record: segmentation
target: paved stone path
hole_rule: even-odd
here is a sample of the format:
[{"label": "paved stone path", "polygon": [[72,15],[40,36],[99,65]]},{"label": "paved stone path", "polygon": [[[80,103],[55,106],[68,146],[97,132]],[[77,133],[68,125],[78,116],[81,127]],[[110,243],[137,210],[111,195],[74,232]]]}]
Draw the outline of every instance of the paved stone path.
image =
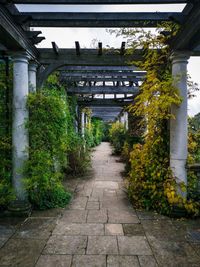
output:
[{"label": "paved stone path", "polygon": [[187,267],[200,267],[200,220],[173,220],[163,216],[150,212],[135,211],[131,206],[124,191],[122,178],[120,174],[124,168],[123,164],[119,162],[117,157],[111,155],[111,146],[107,143],[103,143],[94,151],[92,162],[93,172],[83,179],[72,179],[67,183],[74,192],[74,197],[70,205],[65,210],[57,209],[46,211],[38,211],[33,213],[31,217],[26,219],[0,218],[0,267],[10,266],[17,267],[107,267],[133,267],[137,266],[144,267],[162,266]]}]

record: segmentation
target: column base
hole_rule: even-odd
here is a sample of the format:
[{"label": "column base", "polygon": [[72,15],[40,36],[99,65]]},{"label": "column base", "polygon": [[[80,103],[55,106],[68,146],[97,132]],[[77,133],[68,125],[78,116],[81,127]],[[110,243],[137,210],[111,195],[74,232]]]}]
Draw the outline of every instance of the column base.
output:
[{"label": "column base", "polygon": [[31,205],[28,201],[24,200],[25,201],[19,200],[13,200],[15,201],[11,202],[8,208],[8,209],[7,213],[11,216],[20,217],[25,217],[30,216],[32,209],[31,210]]}]

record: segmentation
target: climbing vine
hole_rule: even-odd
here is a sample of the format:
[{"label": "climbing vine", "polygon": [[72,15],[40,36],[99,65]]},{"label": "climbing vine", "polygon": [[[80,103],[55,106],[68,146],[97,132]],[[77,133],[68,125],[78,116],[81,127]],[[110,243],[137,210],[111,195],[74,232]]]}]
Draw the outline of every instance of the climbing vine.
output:
[{"label": "climbing vine", "polygon": [[[147,71],[146,77],[141,86],[140,93],[135,99],[135,104],[129,107],[129,111],[141,118],[141,126],[147,129],[144,134],[144,143],[139,143],[133,146],[130,153],[130,170],[128,176],[128,192],[133,204],[138,208],[153,209],[166,214],[171,214],[175,207],[183,209],[190,214],[198,215],[199,211],[199,204],[184,198],[179,194],[177,194],[177,185],[169,167],[169,138],[168,123],[169,119],[174,119],[170,111],[171,105],[180,105],[182,100],[172,78],[170,56],[172,51],[170,50],[169,41],[177,32],[178,26],[170,23],[164,25],[158,29],[159,34],[154,33],[140,29],[123,29],[116,33],[128,37],[130,46],[128,53],[131,54],[138,48],[142,49],[143,60],[131,63],[143,70]],[[186,190],[185,184],[180,184],[182,191]]]},{"label": "climbing vine", "polygon": [[11,119],[10,121],[11,113],[11,97],[10,93],[12,86],[11,81],[12,83],[12,77],[11,72],[12,68],[11,64],[6,64],[3,60],[0,64],[0,159],[1,157],[0,164],[0,211],[6,208],[10,201],[14,198],[14,194],[12,190],[11,181]]}]

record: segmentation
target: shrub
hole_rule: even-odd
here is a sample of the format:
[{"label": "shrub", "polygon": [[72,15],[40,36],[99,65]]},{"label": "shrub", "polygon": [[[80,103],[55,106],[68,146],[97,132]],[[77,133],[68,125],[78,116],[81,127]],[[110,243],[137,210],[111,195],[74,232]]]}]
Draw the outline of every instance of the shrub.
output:
[{"label": "shrub", "polygon": [[42,92],[32,93],[29,95],[27,105],[29,109],[30,113],[29,121],[26,123],[29,130],[30,139],[29,156],[25,169],[27,176],[25,183],[29,194],[30,201],[35,207],[40,209],[56,207],[66,205],[70,198],[69,192],[65,191],[63,185],[62,187],[61,178],[63,177],[62,168],[67,166],[67,159],[66,155],[70,146],[67,131],[70,127],[69,113],[69,109],[65,94],[52,89],[50,90],[44,88]]},{"label": "shrub", "polygon": [[123,124],[119,122],[114,122],[116,123],[113,123],[109,131],[109,135],[110,141],[114,148],[114,153],[119,154],[122,152],[122,148],[124,144],[126,137],[126,132],[125,128]]}]

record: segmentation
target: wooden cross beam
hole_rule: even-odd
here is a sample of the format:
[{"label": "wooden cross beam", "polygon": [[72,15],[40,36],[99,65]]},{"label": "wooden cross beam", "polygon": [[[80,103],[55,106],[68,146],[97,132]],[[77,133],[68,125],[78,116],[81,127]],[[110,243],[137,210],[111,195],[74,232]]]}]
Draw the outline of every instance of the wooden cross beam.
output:
[{"label": "wooden cross beam", "polygon": [[126,42],[122,42],[120,51],[120,55],[124,55],[125,51],[125,48]]},{"label": "wooden cross beam", "polygon": [[101,13],[97,12],[97,13],[86,12],[82,13],[66,12],[33,12],[35,13],[27,12],[21,12],[20,15],[14,15],[14,18],[19,20],[21,15],[22,16],[27,18],[27,22],[26,24],[30,27],[96,27],[94,28],[101,27],[156,27],[162,22],[177,20],[180,21],[186,16],[178,12],[127,12],[109,13],[111,12]]},{"label": "wooden cross beam", "polygon": [[59,49],[56,43],[54,42],[52,42],[52,47],[55,54],[58,55],[59,53]]},{"label": "wooden cross beam", "polygon": [[69,93],[80,94],[125,94],[123,93],[130,94],[135,94],[139,93],[139,88],[137,87],[121,86],[117,87],[111,86],[79,86],[77,87],[73,87],[67,88],[67,92]]},{"label": "wooden cross beam", "polygon": [[102,54],[102,43],[100,41],[98,44],[98,55],[101,56]]},{"label": "wooden cross beam", "polygon": [[75,41],[76,55],[79,56],[80,56],[80,45],[78,41]]},{"label": "wooden cross beam", "polygon": [[[66,4],[74,5],[78,4],[82,5],[95,4],[102,5],[102,4],[106,5],[110,5],[119,4],[117,5],[124,4],[175,4],[186,3],[189,1],[187,0],[12,0],[12,3],[19,4],[57,4],[55,5],[64,4],[68,5]],[[1,0],[0,3],[5,3],[8,1],[4,0]]]}]

